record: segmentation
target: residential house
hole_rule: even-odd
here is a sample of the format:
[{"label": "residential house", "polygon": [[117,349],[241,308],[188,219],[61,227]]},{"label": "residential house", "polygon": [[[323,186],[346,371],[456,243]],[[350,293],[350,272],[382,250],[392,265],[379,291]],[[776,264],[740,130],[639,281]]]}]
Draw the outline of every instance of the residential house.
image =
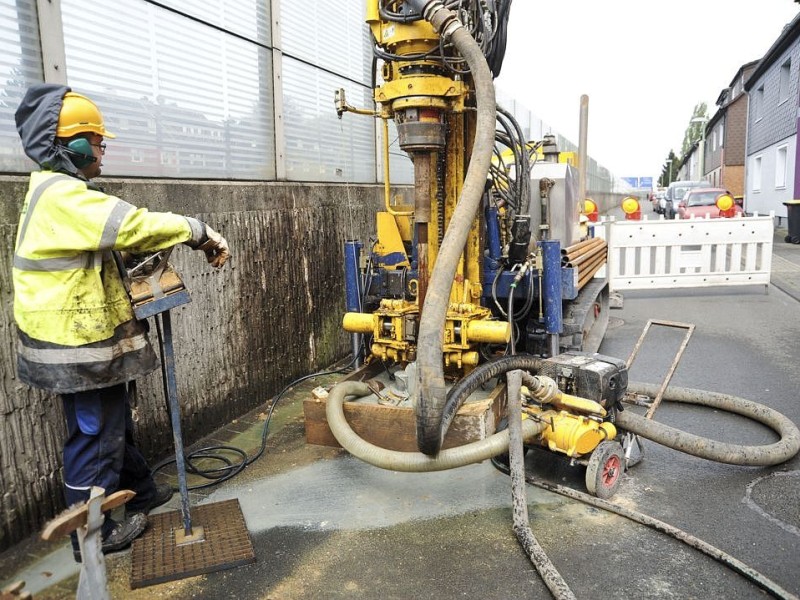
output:
[{"label": "residential house", "polygon": [[773,210],[779,218],[785,218],[788,212],[782,202],[800,197],[800,171],[797,167],[798,115],[798,85],[800,61],[800,14],[783,31],[756,66],[752,74],[745,84],[745,89],[749,96],[746,148],[746,171],[745,208],[747,212],[766,213]]},{"label": "residential house", "polygon": [[678,164],[678,172],[676,180],[693,181],[704,179],[701,173],[702,168],[700,160],[702,140],[696,140],[689,148]]},{"label": "residential house", "polygon": [[745,92],[745,85],[756,68],[758,61],[752,61],[740,67],[729,86],[722,90],[716,102],[718,109],[705,126],[704,176],[713,186],[726,188],[735,196],[745,196],[745,149],[747,126],[747,96]]}]

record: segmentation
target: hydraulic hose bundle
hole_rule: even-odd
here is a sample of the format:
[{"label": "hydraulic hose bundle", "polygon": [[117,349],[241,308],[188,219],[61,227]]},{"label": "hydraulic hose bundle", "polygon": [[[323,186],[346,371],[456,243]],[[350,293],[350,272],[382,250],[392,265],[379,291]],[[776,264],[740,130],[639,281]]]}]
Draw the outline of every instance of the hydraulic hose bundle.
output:
[{"label": "hydraulic hose bundle", "polygon": [[[479,45],[495,78],[500,74],[506,47],[507,29],[511,0],[488,0],[480,2],[465,2],[461,0],[445,0],[442,5],[447,9],[457,12],[461,21],[466,25],[470,34]],[[379,15],[383,20],[404,24],[416,22],[423,18],[419,5],[426,3],[407,2],[407,5],[400,5],[398,9],[391,9],[390,4],[396,4],[395,0],[381,0],[379,7]],[[447,57],[443,51],[444,39],[440,49],[440,57],[443,63],[456,73],[464,74],[457,66],[461,61]],[[393,58],[386,53],[377,51],[375,55],[381,58]]]}]

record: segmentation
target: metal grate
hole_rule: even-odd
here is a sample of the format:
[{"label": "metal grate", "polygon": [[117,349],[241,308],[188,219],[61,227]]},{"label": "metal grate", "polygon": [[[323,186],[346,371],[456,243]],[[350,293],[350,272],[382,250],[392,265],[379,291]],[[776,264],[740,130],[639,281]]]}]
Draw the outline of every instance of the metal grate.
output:
[{"label": "metal grate", "polygon": [[132,560],[131,588],[135,589],[169,581],[231,568],[255,562],[255,555],[238,500],[233,499],[220,502],[196,506],[191,509],[193,525],[204,528],[205,540],[179,546],[175,543],[176,533],[183,533],[181,511],[173,511],[149,516],[150,525],[145,533],[133,543]]}]

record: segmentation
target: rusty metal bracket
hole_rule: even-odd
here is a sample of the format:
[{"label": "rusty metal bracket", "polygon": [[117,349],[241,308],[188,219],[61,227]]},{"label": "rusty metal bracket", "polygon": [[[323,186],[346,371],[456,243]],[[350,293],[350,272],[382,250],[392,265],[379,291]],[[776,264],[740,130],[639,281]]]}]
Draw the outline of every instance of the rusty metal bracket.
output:
[{"label": "rusty metal bracket", "polygon": [[[682,329],[686,329],[686,334],[654,399],[650,402],[646,402],[641,396],[625,401],[641,406],[648,406],[645,418],[652,419],[662,400],[665,391],[681,359],[695,328],[695,324],[689,324],[669,321],[649,319],[626,362],[626,368],[630,370],[644,342],[646,337],[652,326],[661,326]],[[622,442],[626,471],[640,462],[644,457],[645,449],[639,436],[630,432],[625,432]],[[634,448],[638,449],[638,455],[633,457]]]},{"label": "rusty metal bracket", "polygon": [[686,333],[682,342],[666,374],[658,392],[647,412],[644,418],[652,419],[662,400],[665,391],[677,367],[695,329],[695,325],[691,324],[669,321],[650,319],[643,330],[628,359],[626,365],[629,371],[651,327],[655,325],[680,329],[685,329]]}]

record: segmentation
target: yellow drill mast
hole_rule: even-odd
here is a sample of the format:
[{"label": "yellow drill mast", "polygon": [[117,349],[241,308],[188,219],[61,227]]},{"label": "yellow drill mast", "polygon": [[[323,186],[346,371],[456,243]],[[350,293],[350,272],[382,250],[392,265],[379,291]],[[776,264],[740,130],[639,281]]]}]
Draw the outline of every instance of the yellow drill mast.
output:
[{"label": "yellow drill mast", "polygon": [[[462,62],[426,19],[400,19],[406,3],[368,0],[366,17],[383,63],[381,74],[382,83],[374,90],[374,98],[379,108],[377,115],[385,122],[393,118],[399,135],[399,146],[411,156],[414,167],[414,202],[412,211],[394,211],[389,207],[377,216],[378,252],[403,256],[410,247],[416,268],[406,284],[403,297],[383,299],[375,313],[348,313],[343,320],[346,331],[372,335],[372,357],[403,363],[415,361],[417,353],[417,333],[421,310],[429,290],[429,284],[441,245],[461,194],[475,131],[475,99],[472,78],[468,72],[458,75]],[[479,304],[482,293],[483,246],[481,221],[477,217],[471,227],[452,282],[443,333],[443,359],[445,368],[463,373],[475,367],[479,362],[478,343],[506,343],[511,332],[508,323],[491,320],[491,311]],[[407,257],[385,268],[391,269],[406,268],[410,263]],[[451,69],[444,61],[451,61]]]}]

